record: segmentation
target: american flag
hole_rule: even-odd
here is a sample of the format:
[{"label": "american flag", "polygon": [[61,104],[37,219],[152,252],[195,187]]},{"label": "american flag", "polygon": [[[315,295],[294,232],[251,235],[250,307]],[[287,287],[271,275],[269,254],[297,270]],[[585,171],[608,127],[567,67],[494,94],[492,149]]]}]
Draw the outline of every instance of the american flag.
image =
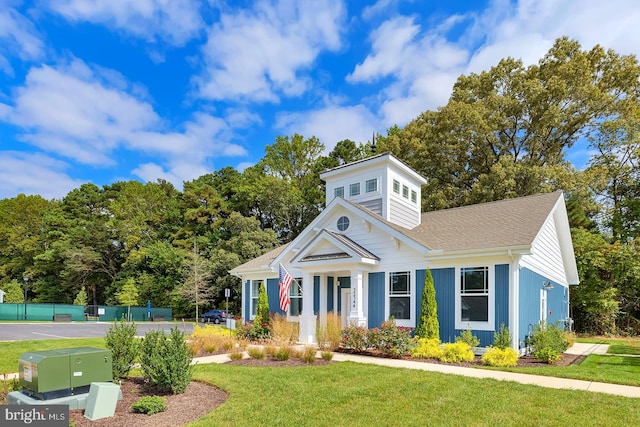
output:
[{"label": "american flag", "polygon": [[290,298],[289,294],[293,278],[281,263],[279,266],[279,291],[280,309],[287,313],[290,305]]}]

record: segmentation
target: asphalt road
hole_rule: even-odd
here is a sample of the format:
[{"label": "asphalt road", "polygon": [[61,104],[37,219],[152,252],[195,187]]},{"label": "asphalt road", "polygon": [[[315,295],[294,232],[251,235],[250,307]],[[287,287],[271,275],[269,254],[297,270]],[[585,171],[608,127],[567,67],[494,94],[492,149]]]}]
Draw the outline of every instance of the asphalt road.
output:
[{"label": "asphalt road", "polygon": [[[113,322],[106,322],[37,323],[19,322],[13,323],[0,323],[0,341],[12,341],[42,339],[77,338],[81,338],[104,337]],[[186,334],[191,334],[195,324],[187,322],[136,322],[137,330],[137,335],[144,336],[147,331],[152,330],[163,330],[167,332],[174,326],[178,326],[180,330]]]}]

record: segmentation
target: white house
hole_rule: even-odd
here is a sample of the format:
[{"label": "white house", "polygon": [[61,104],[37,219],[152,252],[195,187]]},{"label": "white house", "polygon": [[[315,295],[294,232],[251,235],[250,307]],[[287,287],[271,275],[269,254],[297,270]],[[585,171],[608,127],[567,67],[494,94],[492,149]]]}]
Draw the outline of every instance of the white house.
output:
[{"label": "white house", "polygon": [[319,176],[326,182],[326,208],[291,242],[235,268],[230,272],[242,279],[242,318],[251,321],[256,312],[259,284],[265,282],[271,311],[280,313],[278,295],[278,264],[285,266],[300,286],[291,286],[291,305],[286,317],[300,323],[300,342],[315,343],[316,321],[326,322],[327,312],[339,313],[344,326],[352,322],[371,328],[392,316],[398,325],[415,327],[418,319],[426,269],[430,269],[435,283],[441,341],[454,341],[461,331],[470,328],[485,347],[492,344],[494,332],[503,324],[512,332],[514,349],[522,348],[527,335],[540,320],[569,322],[569,285],[578,284],[578,275],[562,191],[432,212],[421,213],[421,187],[426,180],[390,153],[385,153],[326,171]]}]

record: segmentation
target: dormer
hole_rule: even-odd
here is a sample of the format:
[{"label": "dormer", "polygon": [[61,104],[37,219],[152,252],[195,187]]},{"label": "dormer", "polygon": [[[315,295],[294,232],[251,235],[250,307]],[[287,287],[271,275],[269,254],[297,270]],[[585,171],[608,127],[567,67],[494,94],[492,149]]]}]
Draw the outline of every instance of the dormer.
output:
[{"label": "dormer", "polygon": [[326,205],[335,197],[341,197],[359,204],[393,223],[411,230],[421,223],[421,186],[426,184],[426,180],[420,175],[390,153],[385,153],[373,157],[340,166],[320,173],[320,177],[326,184]]}]

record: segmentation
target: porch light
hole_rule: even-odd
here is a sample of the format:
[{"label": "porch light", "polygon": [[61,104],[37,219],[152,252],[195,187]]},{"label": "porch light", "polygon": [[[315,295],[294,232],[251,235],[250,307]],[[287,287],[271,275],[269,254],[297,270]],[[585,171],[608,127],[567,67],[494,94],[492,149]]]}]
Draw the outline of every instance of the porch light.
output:
[{"label": "porch light", "polygon": [[547,291],[552,289],[554,288],[553,284],[549,281],[545,281],[547,282],[543,282],[543,289],[547,290]]}]

